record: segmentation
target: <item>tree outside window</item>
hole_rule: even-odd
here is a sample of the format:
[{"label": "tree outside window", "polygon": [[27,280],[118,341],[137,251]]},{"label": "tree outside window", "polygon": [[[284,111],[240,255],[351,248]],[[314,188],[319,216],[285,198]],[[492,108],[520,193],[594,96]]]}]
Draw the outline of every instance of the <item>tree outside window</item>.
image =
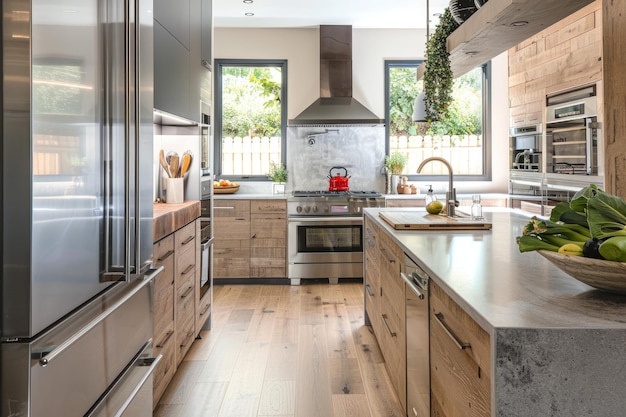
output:
[{"label": "tree outside window", "polygon": [[218,72],[216,80],[216,155],[220,158],[216,162],[217,172],[232,177],[258,177],[264,179],[272,163],[277,164],[284,163],[284,132],[285,96],[284,87],[286,66],[273,63],[238,61],[231,63],[225,60],[218,60]]},{"label": "tree outside window", "polygon": [[[484,176],[488,169],[485,154],[485,141],[483,129],[485,101],[483,95],[484,83],[483,68],[477,68],[456,80],[453,89],[454,100],[451,104],[446,119],[429,123],[416,123],[412,121],[413,107],[417,96],[422,90],[422,81],[416,82],[416,72],[419,61],[397,61],[387,63],[388,141],[390,154],[394,152],[403,152],[407,157],[407,162],[403,175],[415,175],[415,169],[424,158],[438,156],[448,159],[454,168],[455,177],[471,176],[476,177]],[[444,175],[447,171],[443,165],[429,164],[423,172],[432,175]]]}]

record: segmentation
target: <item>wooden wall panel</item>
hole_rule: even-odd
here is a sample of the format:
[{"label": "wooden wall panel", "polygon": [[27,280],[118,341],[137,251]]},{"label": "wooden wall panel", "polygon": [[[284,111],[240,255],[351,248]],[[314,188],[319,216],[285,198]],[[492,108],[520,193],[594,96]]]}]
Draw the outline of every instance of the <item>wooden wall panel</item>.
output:
[{"label": "wooden wall panel", "polygon": [[604,124],[605,158],[605,190],[626,199],[626,56],[626,48],[623,43],[626,38],[626,1],[603,0],[602,9],[603,19],[603,37],[605,41],[603,45],[604,67],[605,71],[604,80],[606,87],[604,93],[604,107],[605,111]]}]

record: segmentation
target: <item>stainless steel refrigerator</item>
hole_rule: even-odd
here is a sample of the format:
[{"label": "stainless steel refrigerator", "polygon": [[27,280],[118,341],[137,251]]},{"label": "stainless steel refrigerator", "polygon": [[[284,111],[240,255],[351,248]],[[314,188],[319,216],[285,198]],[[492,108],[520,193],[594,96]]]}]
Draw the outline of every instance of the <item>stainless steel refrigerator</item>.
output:
[{"label": "stainless steel refrigerator", "polygon": [[0,365],[1,416],[64,417],[95,415],[151,416],[152,412],[151,373],[159,358],[152,358],[152,284],[158,270],[152,269],[152,109],[153,105],[152,54],[152,0],[2,0],[2,129],[1,146],[2,168],[2,247]]}]

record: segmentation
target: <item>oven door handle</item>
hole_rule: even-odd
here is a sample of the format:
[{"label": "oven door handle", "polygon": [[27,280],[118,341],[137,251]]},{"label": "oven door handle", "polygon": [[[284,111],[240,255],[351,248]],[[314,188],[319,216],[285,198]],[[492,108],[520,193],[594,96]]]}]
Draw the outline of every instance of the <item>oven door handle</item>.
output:
[{"label": "oven door handle", "polygon": [[311,223],[311,224],[315,223],[330,222],[328,223],[335,222],[362,222],[364,218],[360,217],[343,217],[339,216],[335,217],[331,216],[319,216],[317,217],[292,217],[288,218],[288,222]]}]

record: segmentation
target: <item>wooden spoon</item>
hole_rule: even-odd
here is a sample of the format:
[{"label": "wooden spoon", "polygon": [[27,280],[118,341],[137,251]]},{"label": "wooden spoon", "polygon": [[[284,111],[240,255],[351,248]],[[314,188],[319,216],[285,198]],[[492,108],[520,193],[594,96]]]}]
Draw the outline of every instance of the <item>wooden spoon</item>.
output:
[{"label": "wooden spoon", "polygon": [[170,168],[171,178],[178,178],[179,176],[179,156],[177,155],[172,155],[170,159]]},{"label": "wooden spoon", "polygon": [[171,178],[171,175],[168,164],[166,163],[164,151],[162,148],[159,153],[159,158],[160,164],[161,166],[170,178]]},{"label": "wooden spoon", "polygon": [[190,166],[192,159],[190,154],[186,153],[183,156],[181,172],[181,177],[184,177],[188,170]]}]

